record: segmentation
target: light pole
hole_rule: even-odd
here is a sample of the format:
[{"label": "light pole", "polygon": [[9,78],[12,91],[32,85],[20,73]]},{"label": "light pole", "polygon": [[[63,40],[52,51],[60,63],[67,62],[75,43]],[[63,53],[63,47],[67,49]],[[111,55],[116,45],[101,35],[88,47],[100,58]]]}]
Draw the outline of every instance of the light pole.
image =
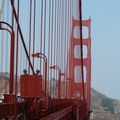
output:
[{"label": "light pole", "polygon": [[50,69],[55,69],[59,71],[58,74],[58,97],[60,100],[61,96],[61,69],[57,66],[50,66]]},{"label": "light pole", "polygon": [[41,53],[35,53],[37,54],[32,54],[32,57],[37,58],[42,58],[44,61],[44,78],[45,84],[44,82],[45,94],[45,99],[46,101],[47,92],[46,94],[47,85],[46,87],[47,81],[47,56],[46,58],[45,54]]},{"label": "light pole", "polygon": [[[11,46],[10,50],[11,48],[10,55],[10,78],[9,91],[10,94],[13,94],[13,87],[14,73],[14,43],[15,45],[14,38],[14,31],[11,25],[6,22],[0,21],[0,30],[3,30],[8,32],[9,34],[10,32],[11,38]],[[2,27],[2,24],[7,26],[12,30],[8,30],[10,29],[4,27],[3,25]]]},{"label": "light pole", "polygon": [[67,74],[65,73],[61,73],[61,76],[63,76],[66,83],[66,87],[65,85],[66,89],[66,99],[67,97]]}]

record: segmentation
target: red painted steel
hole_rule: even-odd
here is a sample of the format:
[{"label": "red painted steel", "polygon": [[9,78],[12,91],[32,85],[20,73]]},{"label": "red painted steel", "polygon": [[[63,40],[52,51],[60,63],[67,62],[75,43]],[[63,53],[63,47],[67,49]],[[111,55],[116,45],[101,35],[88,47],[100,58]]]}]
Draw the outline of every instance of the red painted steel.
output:
[{"label": "red painted steel", "polygon": [[[34,70],[39,66],[35,67],[34,60],[33,61],[33,66],[31,62],[30,55],[28,53],[27,48],[24,40],[21,27],[19,21],[19,17],[16,13],[15,5],[14,0],[10,0],[12,7],[12,24],[12,28],[8,23],[0,22],[1,24],[4,23],[9,26],[12,32],[8,29],[0,27],[0,30],[4,30],[8,31],[11,35],[11,40],[10,63],[10,89],[9,94],[4,94],[4,99],[2,103],[0,103],[0,119],[11,119],[10,117],[14,117],[15,120],[19,115],[22,115],[23,119],[28,120],[84,120],[89,120],[90,103],[91,75],[91,21],[90,19],[82,21],[81,1],[78,0],[80,4],[79,13],[80,11],[80,20],[76,20],[75,18],[71,16],[71,21],[70,21],[66,13],[73,12],[69,10],[70,5],[65,8],[65,4],[64,0],[60,2],[60,7],[59,5],[56,1],[48,3],[51,5],[49,18],[52,13],[53,18],[48,21],[52,21],[49,26],[52,29],[49,29],[49,36],[51,39],[49,42],[48,49],[51,49],[50,53],[48,52],[50,60],[47,61],[47,57],[45,55],[46,34],[47,22],[46,24],[47,15],[46,17],[47,11],[47,2],[42,0],[41,3],[42,7],[40,11],[42,14],[41,19],[41,23],[45,24],[41,26],[41,40],[43,44],[40,45],[42,53],[38,53],[34,54],[35,50],[35,39],[33,41],[33,53],[32,57],[43,58],[44,62],[43,66],[40,59],[40,71],[42,66],[44,69],[42,72],[44,76],[42,80],[42,75],[35,74]],[[15,88],[15,95],[14,92],[14,51],[15,53],[14,46],[14,33],[13,29],[15,23],[18,27],[18,31],[17,35],[19,35],[22,41],[23,47],[25,51],[26,57],[33,73],[29,72],[29,74],[26,73],[20,77],[20,96],[17,96],[16,87]],[[56,64],[56,66],[51,66],[50,69],[54,69],[58,70],[58,77],[58,82],[56,86],[58,97],[54,97],[54,91],[53,94],[53,99],[50,91],[49,90],[48,79],[51,79],[49,75],[49,67],[48,65]],[[33,38],[37,38],[35,32],[36,28],[35,24],[36,20],[36,0],[34,6],[34,13]],[[82,39],[82,27],[87,27],[88,31],[88,38]],[[69,37],[69,33],[68,30],[65,34],[61,33],[68,29],[66,27],[66,23],[72,22],[71,29],[71,33],[70,39]],[[57,15],[57,12],[56,2],[60,8],[59,13],[63,14],[63,19],[59,20],[57,18],[55,15]],[[75,29],[80,26],[80,37],[75,38]],[[87,46],[87,58],[83,58],[84,53],[83,46]],[[68,52],[69,54],[67,59],[66,52],[67,48],[64,48],[67,44],[71,44],[68,47]],[[86,67],[86,80],[82,78],[84,77],[83,71],[84,73],[83,67]],[[59,49],[54,47],[53,45],[56,45],[56,43],[60,45]],[[32,14],[33,10],[30,8],[30,18],[32,18]],[[33,19],[30,19],[30,32],[32,28],[31,23]],[[58,65],[57,62],[57,55],[55,53],[60,53],[58,59]],[[53,82],[54,85],[49,87],[54,87],[55,84],[54,81],[49,81],[50,83]],[[59,40],[56,42],[57,35],[59,35]],[[64,76],[64,81],[61,80],[61,76]],[[16,53],[16,57],[18,60],[18,53]],[[62,53],[64,61],[62,64]],[[68,70],[65,71],[66,65]],[[81,68],[76,71],[77,67]],[[28,35],[32,35],[31,31]],[[78,45],[77,51],[75,50]],[[63,20],[67,18],[69,20]],[[63,49],[59,51],[63,46]],[[18,72],[16,67],[16,73]],[[67,41],[68,38],[71,40]],[[15,17],[15,22],[13,21]],[[63,40],[64,40],[65,38],[65,44]],[[67,12],[65,12],[67,8]],[[52,52],[54,52],[53,56]],[[2,108],[4,111],[3,113]],[[32,9],[32,3],[31,6]],[[57,49],[57,52],[55,50]],[[68,63],[68,65],[65,64]],[[17,74],[16,77],[17,80]],[[51,35],[50,33],[51,30]]]},{"label": "red painted steel", "polygon": [[[79,26],[80,25],[80,21],[73,18],[73,28],[71,38],[70,59],[69,66],[70,66],[69,70],[70,68],[70,72],[69,74],[71,75],[69,75],[71,79],[70,78],[69,87],[69,98],[70,96],[72,97],[76,97],[74,96],[75,92],[79,93],[81,95],[80,99],[83,99],[83,94],[82,90],[83,92],[82,82],[75,82],[75,67],[77,66],[81,66],[81,58],[75,58],[75,48],[76,46],[80,46],[80,39],[74,37],[74,32],[75,28]],[[87,102],[87,114],[89,114],[90,108],[90,98],[91,92],[90,94],[91,84],[91,35],[90,37],[91,33],[91,27],[90,29],[91,20],[89,19],[87,20],[83,20],[82,22],[82,26],[87,27],[88,31],[88,38],[82,40],[83,44],[83,46],[86,46],[87,48],[87,58],[84,58],[83,61],[83,66],[87,67],[86,68],[86,80],[83,80],[87,82],[84,82],[85,94],[85,98]],[[84,55],[84,50],[83,53]]]},{"label": "red painted steel", "polygon": [[44,60],[44,91],[45,95],[44,96],[46,101],[47,93],[47,56],[46,58],[45,54],[41,53],[35,53],[37,54],[32,54],[33,59],[35,57],[39,58],[43,58]]},{"label": "red painted steel", "polygon": [[[9,104],[8,103],[6,104],[5,102],[4,104],[0,104],[0,119],[7,119],[10,117],[8,116],[14,115],[14,109],[15,105],[13,103]],[[24,109],[25,109],[25,103],[17,103],[17,114],[23,113]]]},{"label": "red painted steel", "polygon": [[[73,112],[72,109],[72,107],[68,107],[66,108],[65,108],[61,110],[57,111],[59,112],[53,112],[55,113],[51,114],[44,118],[40,119],[41,120],[57,120],[62,119],[69,114]],[[69,118],[69,120],[70,120],[70,119]]]},{"label": "red painted steel", "polygon": [[5,94],[4,93],[4,98],[3,102],[6,103],[15,103],[16,98],[15,95]]},{"label": "red painted steel", "polygon": [[42,96],[42,76],[40,75],[22,75],[20,79],[20,96],[24,98],[41,98]]},{"label": "red painted steel", "polygon": [[[0,21],[0,26],[1,24],[0,29],[0,30],[4,30],[10,33],[11,37],[11,41],[10,54],[10,82],[9,87],[10,85],[9,90],[9,94],[13,94],[13,87],[14,73],[14,43],[15,45],[14,36],[14,31],[10,24],[9,24],[6,22]],[[11,30],[11,31],[7,28],[5,28],[1,25],[7,25]]]},{"label": "red painted steel", "polygon": [[[24,101],[19,102],[16,104],[17,108],[17,116],[18,116],[22,113],[24,115],[25,115],[27,120],[39,119],[42,120],[46,119],[51,120],[49,119],[57,120],[59,117],[59,119],[68,120],[82,120],[82,119],[86,114],[85,115],[86,107],[86,103],[83,101],[82,101],[75,99],[53,99],[49,100],[49,99],[46,101],[41,100],[43,99],[27,99]],[[3,119],[7,118],[7,116],[11,116],[14,115],[14,108],[15,104],[11,103],[3,103],[5,104],[0,104],[0,118],[4,118]],[[1,112],[1,111],[4,105],[4,109],[5,113]]]},{"label": "red painted steel", "polygon": [[50,69],[54,69],[58,70],[58,97],[60,100],[61,96],[61,71],[60,67],[56,66],[50,66]]}]

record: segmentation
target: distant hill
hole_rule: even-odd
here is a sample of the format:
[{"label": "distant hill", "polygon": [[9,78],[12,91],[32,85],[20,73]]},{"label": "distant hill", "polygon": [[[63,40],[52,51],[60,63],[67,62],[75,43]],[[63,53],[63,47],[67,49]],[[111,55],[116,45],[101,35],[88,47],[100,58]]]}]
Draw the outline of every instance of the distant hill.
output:
[{"label": "distant hill", "polygon": [[113,99],[112,99],[108,97],[93,89],[91,91],[91,108],[93,111],[94,115],[94,119],[97,120],[120,120],[120,101]]}]

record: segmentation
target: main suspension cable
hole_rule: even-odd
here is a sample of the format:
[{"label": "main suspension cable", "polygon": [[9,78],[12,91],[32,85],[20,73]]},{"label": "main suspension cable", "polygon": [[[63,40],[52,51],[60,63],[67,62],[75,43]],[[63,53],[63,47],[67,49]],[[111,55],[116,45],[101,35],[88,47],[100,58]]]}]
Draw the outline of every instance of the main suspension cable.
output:
[{"label": "main suspension cable", "polygon": [[28,53],[27,50],[24,40],[23,36],[20,25],[18,21],[17,13],[16,12],[15,7],[12,1],[13,0],[10,0],[13,11],[14,15],[18,28],[18,29],[21,39],[25,52],[30,66],[33,74],[35,74],[33,67],[31,63],[31,61]]},{"label": "main suspension cable", "polygon": [[[18,47],[19,39],[18,26],[17,28],[17,32],[16,41],[17,39],[16,44],[16,71],[15,84],[15,95],[17,98],[18,88],[18,58],[19,48]],[[18,20],[19,22],[19,18],[20,4],[20,0],[18,0],[17,7],[17,12]],[[17,113],[17,104],[15,100],[15,114],[14,112],[15,116],[15,120],[16,119]]]},{"label": "main suspension cable", "polygon": [[83,42],[82,29],[82,0],[79,0],[79,12],[80,26],[80,42],[81,46],[80,44],[81,57],[81,61],[82,75],[82,79],[83,93],[83,98],[85,101],[85,92],[84,81],[84,77],[83,64],[83,44],[82,40]]}]

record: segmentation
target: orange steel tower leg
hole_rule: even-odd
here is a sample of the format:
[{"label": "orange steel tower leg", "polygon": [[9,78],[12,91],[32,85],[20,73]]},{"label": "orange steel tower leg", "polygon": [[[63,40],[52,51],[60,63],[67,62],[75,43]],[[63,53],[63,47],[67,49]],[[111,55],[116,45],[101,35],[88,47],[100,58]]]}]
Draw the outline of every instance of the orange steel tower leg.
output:
[{"label": "orange steel tower leg", "polygon": [[[86,61],[84,65],[86,68],[86,96],[87,108],[88,114],[89,116],[90,106],[90,100],[91,96],[90,98],[91,92],[91,20],[89,19],[85,21],[83,21],[83,25],[85,28],[86,26],[88,30],[88,34],[87,38],[83,39],[83,46],[86,46],[87,48],[87,57],[83,59],[85,60],[83,61]],[[84,51],[83,52],[84,54]]]},{"label": "orange steel tower leg", "polygon": [[[75,29],[80,26],[80,21],[73,18],[72,25],[72,30],[70,42],[70,49],[69,66],[69,77],[70,75],[69,84],[69,97],[76,97],[82,100],[83,98],[83,92],[82,79],[81,64],[80,43],[81,45],[80,40],[80,38],[75,38]],[[82,22],[82,26],[87,28],[88,30],[88,36],[82,40],[83,46],[87,47],[87,57],[85,58],[83,58],[83,65],[86,69],[86,72],[84,71],[86,74],[86,79],[84,78],[85,93],[85,97],[87,106],[87,113],[89,113],[90,109],[90,99],[91,83],[91,20],[89,19],[87,20],[83,20]],[[83,51],[83,56],[84,54],[84,49]],[[84,35],[84,32],[83,33]]]}]

